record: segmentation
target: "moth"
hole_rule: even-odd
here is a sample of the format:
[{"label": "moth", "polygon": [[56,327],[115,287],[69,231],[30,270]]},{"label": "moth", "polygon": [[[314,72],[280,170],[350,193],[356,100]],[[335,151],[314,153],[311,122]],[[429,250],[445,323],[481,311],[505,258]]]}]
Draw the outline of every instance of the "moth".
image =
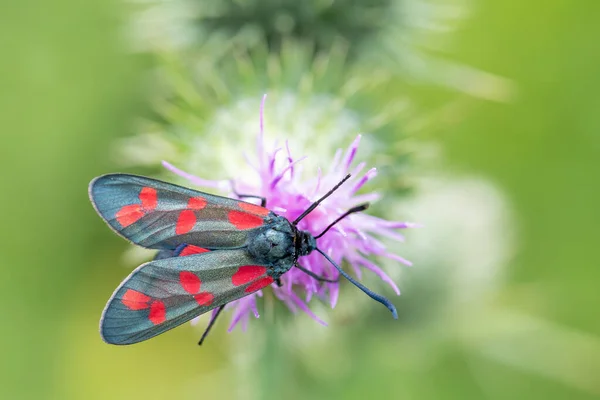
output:
[{"label": "moth", "polygon": [[372,298],[386,306],[397,319],[397,310],[388,299],[373,292],[350,276],[318,247],[317,240],[346,215],[366,210],[368,203],[350,209],[334,221],[317,236],[297,228],[297,224],[348,179],[349,174],[292,222],[266,208],[266,200],[258,196],[237,194],[239,198],[260,198],[261,205],[205,193],[147,177],[125,174],[109,174],[93,179],[89,186],[89,195],[94,208],[114,232],[138,246],[158,250],[155,259],[136,268],[118,287],[108,301],[100,321],[100,335],[106,343],[121,345],[132,344],[149,339],[211,310],[217,309],[198,344],[202,343],[225,305],[275,283],[281,285],[280,277],[292,268],[297,268],[320,282],[337,282],[317,275],[300,265],[301,258],[316,250],[337,269],[339,273]]}]

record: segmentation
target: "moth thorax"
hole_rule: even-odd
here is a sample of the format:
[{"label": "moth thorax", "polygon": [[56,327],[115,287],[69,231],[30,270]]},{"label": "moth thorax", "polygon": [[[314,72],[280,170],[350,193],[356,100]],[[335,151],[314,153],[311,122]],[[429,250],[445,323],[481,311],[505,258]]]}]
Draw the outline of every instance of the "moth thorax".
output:
[{"label": "moth thorax", "polygon": [[271,228],[267,228],[258,233],[254,239],[248,244],[248,250],[260,260],[268,263],[272,263],[287,257],[292,256],[294,251],[293,246],[292,235],[288,231]]}]

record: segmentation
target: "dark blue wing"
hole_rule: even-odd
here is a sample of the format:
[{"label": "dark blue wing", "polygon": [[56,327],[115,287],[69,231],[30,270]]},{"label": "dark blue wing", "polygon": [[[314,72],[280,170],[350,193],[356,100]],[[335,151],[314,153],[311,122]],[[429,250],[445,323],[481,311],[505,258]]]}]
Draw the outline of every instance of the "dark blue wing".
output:
[{"label": "dark blue wing", "polygon": [[148,248],[172,250],[182,243],[193,244],[210,249],[238,248],[245,245],[250,233],[270,222],[275,215],[267,209],[253,204],[197,191],[146,177],[123,174],[111,174],[96,178],[90,183],[89,190],[90,198],[96,210],[115,232],[137,244]]},{"label": "dark blue wing", "polygon": [[248,295],[273,283],[273,278],[268,275],[269,267],[256,264],[252,256],[243,248],[233,250],[219,250],[186,256],[157,260],[141,265],[128,277],[124,280],[111,297],[103,313],[100,323],[101,336],[107,343],[124,345],[136,343],[148,339],[175,327],[215,308]]}]

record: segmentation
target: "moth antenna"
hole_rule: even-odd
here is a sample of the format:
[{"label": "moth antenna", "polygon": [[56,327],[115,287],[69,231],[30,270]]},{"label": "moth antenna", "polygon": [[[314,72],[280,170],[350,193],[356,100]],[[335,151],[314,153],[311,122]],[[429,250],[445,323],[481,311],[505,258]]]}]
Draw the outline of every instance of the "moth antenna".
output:
[{"label": "moth antenna", "polygon": [[312,203],[310,207],[308,208],[295,220],[292,223],[294,226],[311,212],[324,200],[336,191],[344,182],[348,180],[351,176],[350,174],[347,174],[339,183],[335,185],[332,189],[319,199],[316,202]]},{"label": "moth antenna", "polygon": [[320,249],[316,247],[316,250],[326,258],[343,276],[360,289],[370,297],[375,300],[386,306],[392,313],[394,319],[398,319],[397,311],[394,305],[386,298],[372,291],[360,283],[355,280],[338,266],[331,258]]},{"label": "moth antenna", "polygon": [[319,235],[315,236],[315,240],[321,237],[331,228],[341,220],[350,214],[360,212],[365,210],[369,207],[369,203],[365,203],[360,205],[352,208],[347,211],[339,217],[320,233]]}]

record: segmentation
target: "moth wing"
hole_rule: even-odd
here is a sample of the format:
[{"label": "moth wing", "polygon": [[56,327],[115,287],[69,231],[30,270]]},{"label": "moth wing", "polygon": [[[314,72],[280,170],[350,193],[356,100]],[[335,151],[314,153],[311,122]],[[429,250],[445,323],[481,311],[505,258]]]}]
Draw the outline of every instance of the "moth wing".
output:
[{"label": "moth wing", "polygon": [[179,245],[186,243],[213,249],[236,248],[244,246],[250,233],[268,223],[275,215],[267,209],[247,202],[209,194],[161,181],[145,177],[125,174],[109,174],[94,179],[89,186],[89,196],[97,212],[115,232],[134,243],[147,248],[173,250]]},{"label": "moth wing", "polygon": [[269,267],[257,264],[244,248],[235,250],[219,250],[187,256],[155,260],[142,265],[132,272],[115,291],[107,304],[100,322],[100,333],[105,342],[119,345],[132,344],[149,339],[211,310],[260,290],[273,282],[273,278],[267,274]]}]

